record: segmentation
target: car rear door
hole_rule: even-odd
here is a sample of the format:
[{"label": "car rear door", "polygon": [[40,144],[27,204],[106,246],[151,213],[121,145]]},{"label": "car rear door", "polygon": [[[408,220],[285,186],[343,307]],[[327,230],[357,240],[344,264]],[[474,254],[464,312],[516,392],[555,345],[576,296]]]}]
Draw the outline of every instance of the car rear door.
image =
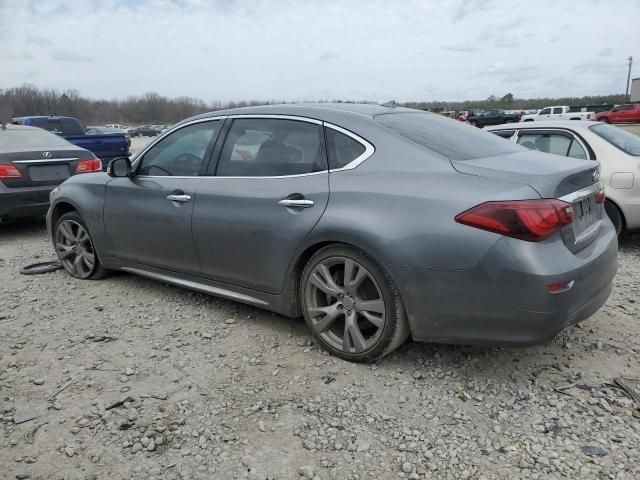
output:
[{"label": "car rear door", "polygon": [[225,140],[217,148],[220,152],[210,166],[207,177],[203,179],[198,188],[193,215],[193,233],[204,276],[214,280],[269,293],[278,293],[282,290],[291,259],[304,238],[321,218],[329,198],[328,176],[322,123],[316,120],[297,117],[245,116],[230,119]]},{"label": "car rear door", "polygon": [[134,164],[134,175],[129,178],[115,178],[106,185],[104,219],[107,242],[107,256],[173,271],[198,275],[200,267],[192,237],[191,220],[195,195],[222,124],[222,120],[207,120],[186,124],[152,145],[137,158]]}]

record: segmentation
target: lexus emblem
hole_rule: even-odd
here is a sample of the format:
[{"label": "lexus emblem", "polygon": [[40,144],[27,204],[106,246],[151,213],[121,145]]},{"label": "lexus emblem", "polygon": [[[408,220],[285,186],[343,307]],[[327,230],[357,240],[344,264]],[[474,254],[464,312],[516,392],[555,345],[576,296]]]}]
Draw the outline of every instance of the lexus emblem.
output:
[{"label": "lexus emblem", "polygon": [[599,170],[594,170],[592,174],[592,179],[594,183],[596,183],[598,182],[600,178],[600,174]]},{"label": "lexus emblem", "polygon": [[42,153],[43,158],[50,159],[48,158],[52,158],[52,156],[53,156],[51,152],[47,151],[46,151]]}]

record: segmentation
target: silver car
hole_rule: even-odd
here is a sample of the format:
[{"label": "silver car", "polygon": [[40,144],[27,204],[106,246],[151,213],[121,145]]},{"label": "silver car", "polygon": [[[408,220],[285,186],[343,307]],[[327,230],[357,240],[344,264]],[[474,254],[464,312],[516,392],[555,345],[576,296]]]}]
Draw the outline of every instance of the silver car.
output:
[{"label": "silver car", "polygon": [[584,121],[549,121],[543,123],[507,124],[488,127],[486,130],[533,150],[600,163],[601,181],[606,189],[605,211],[611,219],[618,234],[627,229],[640,229],[640,137],[622,129],[602,122]]},{"label": "silver car", "polygon": [[575,159],[558,162],[556,156],[531,151],[460,122],[417,110],[373,105],[323,104],[252,107],[210,113],[185,120],[157,139],[132,160],[124,158],[111,161],[107,172],[73,177],[53,192],[48,222],[56,252],[68,273],[80,279],[98,279],[111,270],[120,270],[264,308],[292,317],[303,315],[318,343],[334,354],[352,361],[371,361],[396,349],[410,334],[415,340],[458,343],[523,344],[547,340],[565,327],[594,314],[608,298],[617,266],[617,240],[613,226],[604,213],[597,164]]}]

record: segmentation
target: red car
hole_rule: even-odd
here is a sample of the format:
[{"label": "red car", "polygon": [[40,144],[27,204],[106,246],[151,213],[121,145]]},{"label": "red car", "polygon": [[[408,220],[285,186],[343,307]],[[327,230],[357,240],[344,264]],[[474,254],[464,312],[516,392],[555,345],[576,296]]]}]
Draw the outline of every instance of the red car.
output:
[{"label": "red car", "polygon": [[630,104],[624,104],[616,107],[609,111],[598,113],[596,116],[596,120],[608,123],[640,123],[640,103],[634,103]]}]

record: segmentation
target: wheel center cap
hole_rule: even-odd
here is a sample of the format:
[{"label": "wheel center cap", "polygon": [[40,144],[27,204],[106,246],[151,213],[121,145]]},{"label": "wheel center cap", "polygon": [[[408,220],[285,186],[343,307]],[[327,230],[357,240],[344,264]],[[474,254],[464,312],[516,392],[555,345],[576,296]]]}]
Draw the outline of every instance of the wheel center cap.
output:
[{"label": "wheel center cap", "polygon": [[342,300],[343,306],[348,310],[350,310],[355,306],[355,302],[352,297],[348,296],[345,296]]}]

